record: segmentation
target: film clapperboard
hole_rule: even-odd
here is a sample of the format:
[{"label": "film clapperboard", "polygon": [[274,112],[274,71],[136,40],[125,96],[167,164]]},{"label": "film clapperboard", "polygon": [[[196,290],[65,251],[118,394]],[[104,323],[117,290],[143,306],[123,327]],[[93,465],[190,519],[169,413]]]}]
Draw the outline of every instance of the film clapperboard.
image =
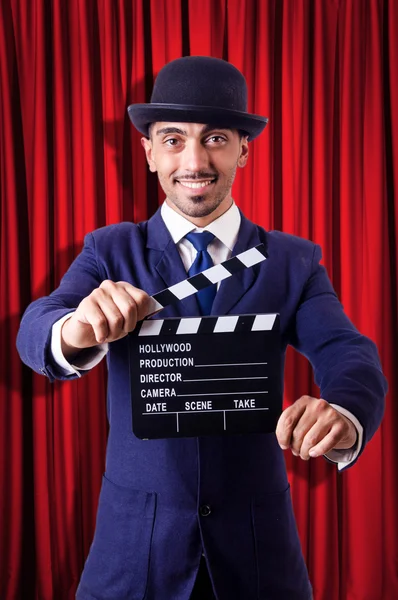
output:
[{"label": "film clapperboard", "polygon": [[[282,389],[279,314],[257,314],[157,319],[147,319],[139,323],[134,331],[129,334],[129,352],[133,431],[138,438],[145,439],[274,432],[282,409]],[[164,307],[195,293],[206,286],[220,282],[240,270],[253,267],[267,258],[265,247],[261,244],[152,296],[148,317],[160,312]]]}]

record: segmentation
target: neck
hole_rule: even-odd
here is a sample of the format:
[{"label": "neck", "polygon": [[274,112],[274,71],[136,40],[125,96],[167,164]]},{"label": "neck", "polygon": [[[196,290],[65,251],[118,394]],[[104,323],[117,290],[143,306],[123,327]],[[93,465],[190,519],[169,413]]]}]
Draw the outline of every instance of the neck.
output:
[{"label": "neck", "polygon": [[193,217],[182,212],[173,202],[166,198],[166,202],[169,207],[199,228],[203,228],[220,217],[229,210],[233,203],[232,197],[230,197],[227,203],[222,202],[213,212],[207,215],[200,217]]}]

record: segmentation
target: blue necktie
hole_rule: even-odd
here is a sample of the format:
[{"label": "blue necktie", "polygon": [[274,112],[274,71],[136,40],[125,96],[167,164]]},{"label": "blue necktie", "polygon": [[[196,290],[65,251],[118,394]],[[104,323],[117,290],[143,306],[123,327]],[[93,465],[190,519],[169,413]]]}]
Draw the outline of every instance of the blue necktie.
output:
[{"label": "blue necktie", "polygon": [[[214,266],[212,259],[207,249],[208,244],[214,239],[215,235],[207,231],[200,233],[190,233],[185,236],[192,244],[197,251],[195,259],[188,272],[189,277],[199,274],[204,270]],[[216,284],[199,291],[197,294],[197,298],[200,306],[202,315],[210,315],[212,306],[216,294],[217,288]]]}]

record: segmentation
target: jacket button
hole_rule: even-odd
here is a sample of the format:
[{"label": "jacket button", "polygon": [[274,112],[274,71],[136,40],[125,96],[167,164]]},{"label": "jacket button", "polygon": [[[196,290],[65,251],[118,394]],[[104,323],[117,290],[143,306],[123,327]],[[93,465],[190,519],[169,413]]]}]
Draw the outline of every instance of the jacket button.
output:
[{"label": "jacket button", "polygon": [[199,510],[200,515],[203,517],[209,516],[211,513],[211,509],[209,505],[202,505]]}]

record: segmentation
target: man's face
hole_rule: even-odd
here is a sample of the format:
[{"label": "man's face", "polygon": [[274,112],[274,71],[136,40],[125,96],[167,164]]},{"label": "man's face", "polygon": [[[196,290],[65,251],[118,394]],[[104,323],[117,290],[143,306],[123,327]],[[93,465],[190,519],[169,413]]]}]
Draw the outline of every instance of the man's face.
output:
[{"label": "man's face", "polygon": [[142,138],[150,170],[157,173],[168,202],[173,209],[199,225],[204,226],[225,212],[232,203],[231,190],[237,167],[242,167],[246,164],[248,155],[248,145],[247,138],[241,139],[237,130],[217,128],[207,125],[192,123],[158,122],[152,125],[150,139]]}]

